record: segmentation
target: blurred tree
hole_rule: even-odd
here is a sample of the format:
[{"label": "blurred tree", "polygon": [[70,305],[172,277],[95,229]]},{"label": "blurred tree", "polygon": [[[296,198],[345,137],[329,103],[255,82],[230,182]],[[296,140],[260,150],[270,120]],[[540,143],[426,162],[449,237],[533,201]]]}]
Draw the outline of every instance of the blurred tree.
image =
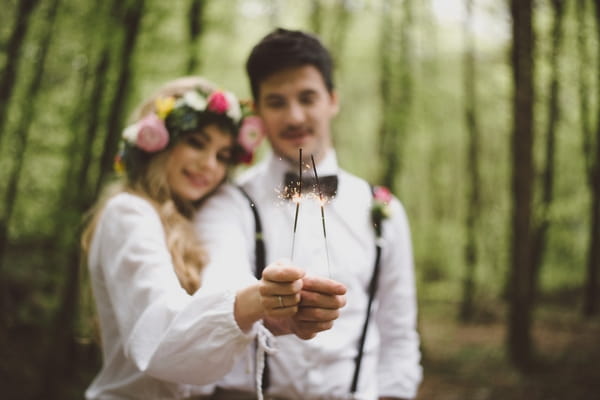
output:
[{"label": "blurred tree", "polygon": [[512,29],[513,35],[511,57],[514,90],[513,99],[513,129],[511,141],[512,167],[512,224],[509,293],[508,351],[511,361],[519,368],[525,371],[530,364],[532,353],[531,325],[532,313],[531,281],[533,277],[532,265],[531,238],[533,170],[534,108],[534,76],[534,33],[532,24],[533,0],[511,0]]},{"label": "blurred tree", "polygon": [[[57,231],[67,236],[64,240],[63,249],[66,255],[63,259],[64,270],[64,283],[60,292],[60,302],[50,332],[52,338],[49,342],[46,358],[47,373],[40,387],[40,394],[47,398],[61,398],[65,380],[72,375],[77,355],[75,349],[75,324],[77,319],[81,280],[80,276],[81,264],[78,237],[81,230],[65,227],[75,218],[79,218],[98,196],[104,181],[112,168],[112,158],[116,153],[121,128],[125,119],[124,112],[131,81],[133,58],[144,12],[145,0],[131,0],[125,2],[114,0],[105,27],[107,33],[115,30],[122,31],[122,40],[115,45],[110,41],[103,41],[95,65],[95,78],[87,100],[85,131],[86,140],[79,143],[80,147],[77,152],[83,154],[76,164],[75,182],[81,188],[71,195],[63,194],[64,198],[68,199],[72,213],[59,223]],[[100,120],[103,103],[107,101],[106,87],[112,60],[118,60],[116,75],[116,87],[108,101],[109,106],[106,137],[104,137],[98,175],[92,188],[85,184],[90,181],[90,167],[93,160],[93,147],[101,124]],[[64,191],[73,191],[72,182],[64,182]],[[71,146],[75,147],[78,139],[74,137]],[[73,176],[72,172],[66,171],[65,177]],[[105,18],[105,14],[99,12],[99,18]],[[58,360],[56,354],[62,355]],[[106,156],[110,151],[111,157]]]},{"label": "blurred tree", "polygon": [[[584,126],[585,145],[584,150],[587,168],[588,182],[591,194],[590,226],[590,230],[587,261],[587,267],[586,286],[584,298],[584,315],[591,316],[598,313],[600,266],[600,68],[596,67],[596,72],[597,76],[596,83],[596,89],[599,95],[597,103],[597,120],[596,135],[594,140],[591,139],[591,135],[586,132]],[[597,53],[600,59],[600,0],[595,0],[596,33],[597,41]]]},{"label": "blurred tree", "polygon": [[58,6],[58,0],[54,0],[50,5],[47,10],[39,46],[37,50],[38,54],[37,61],[35,65],[32,79],[27,86],[25,98],[29,99],[26,106],[22,108],[19,119],[16,125],[14,138],[16,139],[15,147],[14,162],[8,176],[8,182],[3,201],[3,212],[0,216],[0,266],[3,265],[6,246],[8,241],[8,231],[12,218],[19,187],[19,183],[24,164],[30,131],[31,124],[33,120],[32,116],[36,114],[37,102],[46,64],[46,59],[50,45],[52,36],[54,23]]},{"label": "blurred tree", "polygon": [[350,9],[351,5],[349,0],[337,0],[332,19],[337,22],[333,24],[328,24],[331,30],[329,34],[330,38],[328,42],[332,55],[332,57],[340,69],[342,64],[341,62],[342,56],[345,46],[348,29],[352,14],[351,14]]},{"label": "blurred tree", "polygon": [[548,110],[548,124],[545,139],[545,161],[542,171],[541,201],[535,209],[539,210],[534,221],[532,245],[532,277],[530,283],[531,296],[535,301],[537,285],[547,240],[547,232],[549,228],[551,217],[551,210],[554,197],[555,171],[555,154],[557,130],[561,115],[559,78],[560,70],[559,59],[563,38],[564,0],[551,0],[553,15],[553,24],[551,36],[552,45],[550,59],[551,75],[549,85]]},{"label": "blurred tree", "polygon": [[198,47],[205,29],[205,16],[208,0],[190,0],[189,11],[187,16],[188,28],[188,59],[185,74],[189,75],[197,73],[200,66],[199,54],[201,53]]},{"label": "blurred tree", "polygon": [[384,0],[382,6],[382,15],[380,45],[380,89],[382,105],[382,120],[379,135],[379,152],[384,163],[380,181],[394,192],[398,187],[397,177],[402,174],[402,150],[407,128],[407,121],[412,99],[412,86],[411,75],[412,53],[410,33],[413,17],[413,5],[412,0],[399,1],[395,0]]},{"label": "blurred tree", "polygon": [[[0,74],[0,143],[5,131],[6,117],[15,84],[20,71],[19,67],[22,56],[22,49],[29,27],[30,19],[40,1],[38,0],[19,0],[18,6],[13,28],[6,46],[6,63]],[[0,220],[0,241],[3,240],[5,229],[4,223]],[[3,251],[0,247],[0,255]]]},{"label": "blurred tree", "polygon": [[459,316],[461,320],[465,322],[471,320],[473,316],[473,305],[475,286],[475,274],[478,261],[477,252],[477,222],[480,216],[480,193],[479,150],[480,133],[476,109],[477,99],[476,89],[477,73],[475,59],[475,45],[472,31],[473,23],[473,12],[474,0],[466,0],[466,17],[464,23],[464,32],[465,50],[463,60],[463,73],[465,105],[465,121],[468,134],[468,142],[466,172],[468,177],[469,185],[467,196],[466,225],[465,266],[466,267],[463,280],[463,290]]},{"label": "blurred tree", "polygon": [[119,58],[120,63],[116,85],[116,89],[112,97],[108,118],[107,135],[106,135],[101,156],[98,176],[96,180],[95,199],[99,194],[108,174],[112,171],[114,157],[116,153],[122,127],[124,126],[126,105],[127,97],[131,83],[132,74],[133,58],[137,41],[141,26],[141,22],[144,11],[145,0],[129,0],[122,16],[122,27],[124,31],[124,36]]},{"label": "blurred tree", "polygon": [[321,35],[322,31],[323,10],[323,6],[320,0],[311,0],[310,12],[309,19],[309,29],[317,35]]}]

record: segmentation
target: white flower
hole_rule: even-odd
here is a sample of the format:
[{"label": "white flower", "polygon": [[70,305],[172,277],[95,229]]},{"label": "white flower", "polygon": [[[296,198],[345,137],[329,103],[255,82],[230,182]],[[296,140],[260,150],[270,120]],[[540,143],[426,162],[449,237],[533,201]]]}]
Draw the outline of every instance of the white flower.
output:
[{"label": "white flower", "polygon": [[239,102],[234,94],[225,90],[224,94],[227,100],[228,106],[229,106],[226,114],[234,121],[238,123],[242,116],[242,111]]},{"label": "white flower", "polygon": [[135,145],[137,141],[137,139],[140,129],[139,123],[136,123],[129,126],[123,131],[122,136],[129,144],[131,144]]},{"label": "white flower", "polygon": [[187,91],[183,96],[184,101],[188,106],[197,111],[205,111],[207,104],[207,100],[203,97],[196,91]]}]

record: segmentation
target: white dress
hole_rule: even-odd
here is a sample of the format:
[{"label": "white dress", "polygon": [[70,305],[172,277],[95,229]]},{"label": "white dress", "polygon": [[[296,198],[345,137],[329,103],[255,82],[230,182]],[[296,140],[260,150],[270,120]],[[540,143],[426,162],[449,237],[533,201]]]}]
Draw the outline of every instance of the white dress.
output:
[{"label": "white dress", "polygon": [[[179,399],[211,390],[210,384],[227,373],[258,333],[264,333],[264,327],[256,323],[249,332],[242,332],[234,320],[235,291],[204,287],[191,296],[180,285],[173,268],[171,257],[166,245],[164,231],[158,214],[149,202],[138,196],[122,192],[110,199],[100,217],[90,249],[88,263],[101,331],[103,367],[85,393],[87,399]],[[209,385],[200,390],[191,385]]]}]

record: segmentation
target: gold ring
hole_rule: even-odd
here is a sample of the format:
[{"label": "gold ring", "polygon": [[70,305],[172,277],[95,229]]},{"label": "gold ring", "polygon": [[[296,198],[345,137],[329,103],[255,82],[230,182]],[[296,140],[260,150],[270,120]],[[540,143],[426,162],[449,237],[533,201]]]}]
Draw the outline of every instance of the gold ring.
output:
[{"label": "gold ring", "polygon": [[280,295],[278,295],[278,297],[280,308],[284,308],[285,306],[283,302],[282,296]]}]

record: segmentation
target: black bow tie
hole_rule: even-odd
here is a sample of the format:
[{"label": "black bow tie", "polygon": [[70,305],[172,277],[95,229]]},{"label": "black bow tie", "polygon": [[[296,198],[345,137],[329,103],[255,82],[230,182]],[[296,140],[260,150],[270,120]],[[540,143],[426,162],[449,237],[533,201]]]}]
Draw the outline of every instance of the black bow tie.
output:
[{"label": "black bow tie", "polygon": [[[338,179],[337,175],[328,175],[326,176],[320,176],[318,180],[319,184],[317,188],[317,180],[313,177],[303,177],[302,182],[302,189],[301,187],[302,194],[313,193],[318,196],[320,191],[325,198],[333,198],[336,194],[338,183]],[[294,194],[298,193],[300,189],[299,186],[299,176],[293,173],[289,172],[285,176],[284,181],[283,196],[288,199],[292,198]]]}]

